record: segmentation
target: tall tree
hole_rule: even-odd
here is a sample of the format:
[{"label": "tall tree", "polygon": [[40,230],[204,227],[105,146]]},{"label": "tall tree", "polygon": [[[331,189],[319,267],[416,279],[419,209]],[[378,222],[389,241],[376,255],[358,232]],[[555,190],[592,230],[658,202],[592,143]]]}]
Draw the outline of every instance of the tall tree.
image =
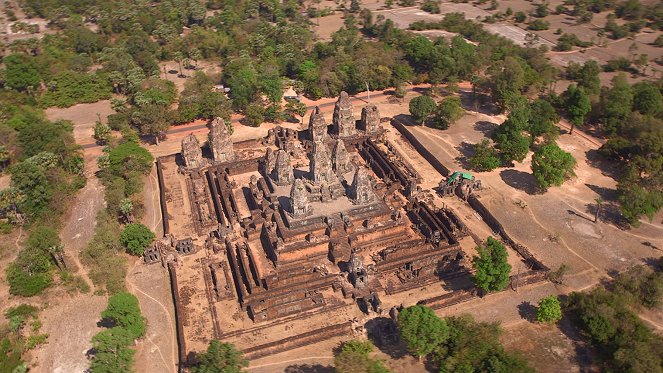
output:
[{"label": "tall tree", "polygon": [[554,107],[546,100],[542,99],[538,99],[531,104],[531,114],[527,130],[532,138],[532,143],[537,138],[543,136],[546,142],[554,141],[559,136],[559,130],[555,123],[559,122],[559,117]]},{"label": "tall tree", "polygon": [[440,129],[448,129],[450,125],[454,123],[462,117],[464,113],[464,111],[461,105],[461,99],[457,96],[449,96],[441,101],[436,108],[432,123],[433,126]]},{"label": "tall tree", "polygon": [[634,96],[633,101],[633,110],[641,113],[645,115],[651,115],[655,116],[663,113],[663,97],[659,88],[654,83],[646,81],[640,82],[633,85]]},{"label": "tall tree", "polygon": [[420,305],[416,305],[405,308],[398,314],[398,324],[401,338],[406,342],[408,349],[414,354],[420,358],[430,353],[441,344],[447,340],[449,335],[449,330],[446,322],[438,317],[431,308]]},{"label": "tall tree", "polygon": [[474,144],[474,154],[470,160],[471,169],[480,172],[491,171],[499,167],[501,163],[497,151],[490,144],[490,139],[483,139],[480,143]]},{"label": "tall tree", "polygon": [[559,300],[555,295],[551,295],[541,299],[539,302],[536,314],[537,321],[544,323],[554,323],[558,321],[562,318],[562,314],[561,305]]},{"label": "tall tree", "polygon": [[583,125],[585,121],[585,117],[591,109],[591,103],[589,98],[582,87],[571,84],[563,94],[564,105],[570,121],[572,125],[569,134],[572,134],[575,127]]},{"label": "tall tree", "polygon": [[631,113],[633,104],[634,96],[633,90],[628,83],[625,74],[621,73],[612,79],[612,87],[608,89],[604,88],[601,94],[601,107],[604,120],[604,128],[610,133],[614,133],[618,131],[621,124],[627,116]]},{"label": "tall tree", "polygon": [[92,341],[95,352],[90,367],[91,373],[104,373],[127,372],[132,371],[133,359],[135,351],[129,347],[133,342],[133,337],[127,329],[120,327],[115,327],[103,331],[94,336]]},{"label": "tall tree", "polygon": [[573,170],[577,162],[570,153],[563,151],[556,143],[550,143],[539,148],[533,155],[531,168],[539,186],[543,190],[547,190],[551,185],[559,186],[568,178],[574,176]]},{"label": "tall tree", "polygon": [[146,326],[145,320],[141,313],[138,299],[132,294],[124,292],[120,292],[113,295],[109,298],[107,307],[100,315],[105,319],[110,319],[118,327],[126,329],[132,339],[139,338],[145,334]]},{"label": "tall tree", "polygon": [[240,351],[237,350],[235,346],[229,343],[223,343],[217,340],[212,340],[208,346],[206,352],[198,353],[197,356],[199,363],[191,369],[193,373],[240,373],[245,371],[244,368],[248,366],[248,361],[244,359]]},{"label": "tall tree", "polygon": [[341,351],[335,356],[334,363],[334,368],[337,373],[389,373],[390,371],[379,360],[373,359],[368,354],[373,351],[373,346],[369,341],[351,340],[342,344]]},{"label": "tall tree", "polygon": [[473,266],[476,272],[473,278],[475,285],[485,293],[502,290],[508,285],[511,267],[508,263],[508,255],[506,249],[502,243],[492,237],[488,237],[487,241],[482,245],[477,247],[478,256],[474,256],[472,260]]},{"label": "tall tree", "polygon": [[409,108],[410,114],[414,117],[415,121],[423,125],[428,117],[432,114],[436,107],[435,101],[431,97],[427,96],[419,96],[412,99],[409,104]]}]

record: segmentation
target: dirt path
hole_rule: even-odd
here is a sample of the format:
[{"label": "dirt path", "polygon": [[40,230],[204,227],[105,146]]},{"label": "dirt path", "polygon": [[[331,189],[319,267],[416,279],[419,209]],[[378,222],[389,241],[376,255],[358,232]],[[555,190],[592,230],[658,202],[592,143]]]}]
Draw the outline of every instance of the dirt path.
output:
[{"label": "dirt path", "polygon": [[46,344],[32,352],[33,356],[29,361],[37,366],[29,370],[33,372],[66,373],[74,372],[83,372],[90,366],[86,353],[92,347],[91,342],[92,337],[102,329],[97,324],[100,320],[100,314],[106,306],[106,297],[87,294],[80,294],[73,296],[61,294],[58,298],[49,302],[48,308],[40,313],[40,319],[43,324],[41,332],[50,334]]},{"label": "dirt path", "polygon": [[170,293],[170,284],[167,271],[158,264],[146,265],[138,258],[129,271],[126,280],[129,290],[137,296],[140,303],[141,311],[148,321],[148,326],[145,340],[139,344],[136,356],[136,370],[140,372],[157,373],[177,371],[178,361],[174,310]]},{"label": "dirt path", "polygon": [[[60,233],[60,237],[65,248],[65,255],[69,270],[81,274],[85,280],[92,287],[92,283],[88,276],[88,271],[80,262],[80,253],[87,245],[94,235],[97,222],[96,221],[97,214],[104,206],[104,190],[103,186],[97,177],[92,174],[83,189],[79,191],[75,201],[72,206],[69,218],[66,222]],[[71,267],[70,263],[74,263],[75,268]]]}]

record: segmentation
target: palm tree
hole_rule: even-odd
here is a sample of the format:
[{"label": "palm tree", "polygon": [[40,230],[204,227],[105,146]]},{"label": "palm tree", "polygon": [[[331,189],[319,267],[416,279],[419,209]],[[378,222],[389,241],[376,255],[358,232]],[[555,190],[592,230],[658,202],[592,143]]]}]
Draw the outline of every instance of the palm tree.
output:
[{"label": "palm tree", "polygon": [[594,223],[597,223],[598,221],[600,210],[604,201],[603,200],[603,199],[599,197],[595,199],[596,205],[595,215],[594,219]]},{"label": "palm tree", "polygon": [[182,53],[178,51],[173,54],[173,59],[178,63],[179,69],[179,77],[181,77],[183,76],[182,69],[182,62],[184,58],[183,54]]}]

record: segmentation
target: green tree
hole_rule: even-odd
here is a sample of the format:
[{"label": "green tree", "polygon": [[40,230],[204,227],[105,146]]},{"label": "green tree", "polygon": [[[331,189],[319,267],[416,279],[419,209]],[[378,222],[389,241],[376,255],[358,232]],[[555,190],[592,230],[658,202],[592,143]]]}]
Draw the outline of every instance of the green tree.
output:
[{"label": "green tree", "polygon": [[591,111],[591,103],[589,98],[582,87],[578,87],[572,83],[563,94],[564,105],[570,121],[572,125],[569,133],[572,134],[573,130],[576,126],[580,126],[584,124],[586,115]]},{"label": "green tree", "polygon": [[369,341],[355,340],[351,340],[342,344],[341,351],[346,352],[355,352],[366,355],[370,354],[374,349],[372,343]]},{"label": "green tree", "polygon": [[141,337],[145,334],[146,326],[145,320],[141,313],[138,299],[132,294],[125,292],[121,292],[113,295],[109,298],[107,308],[101,314],[102,318],[110,320],[118,327],[125,329],[131,339],[136,339]]},{"label": "green tree", "polygon": [[259,82],[257,72],[250,62],[243,58],[235,60],[228,64],[224,72],[226,85],[230,88],[230,94],[232,101],[232,107],[236,110],[245,110],[249,104],[255,101],[258,94]]},{"label": "green tree", "polygon": [[90,371],[94,373],[105,373],[128,372],[132,371],[133,359],[135,351],[128,347],[133,344],[133,335],[127,329],[120,327],[114,327],[103,331],[93,337],[92,341],[95,352],[90,367]]},{"label": "green tree", "polygon": [[138,144],[132,141],[129,141],[112,148],[108,154],[109,162],[108,170],[111,174],[128,179],[132,177],[136,173],[145,175],[150,172],[154,160],[151,154],[145,149]]},{"label": "green tree", "polygon": [[561,305],[559,300],[555,295],[551,295],[541,299],[539,302],[536,314],[537,321],[544,323],[554,323],[562,319],[562,314]]},{"label": "green tree", "polygon": [[575,160],[571,154],[562,150],[556,143],[550,143],[539,148],[533,155],[531,167],[535,178],[539,186],[542,190],[546,190],[551,186],[559,186],[568,178],[574,176],[573,170],[576,164]]},{"label": "green tree", "polygon": [[53,187],[49,182],[43,168],[31,162],[22,162],[15,165],[10,169],[11,175],[11,185],[19,191],[25,196],[19,208],[23,212],[34,215],[39,213],[47,207],[54,193]]},{"label": "green tree", "polygon": [[402,100],[404,99],[407,93],[407,87],[405,83],[398,83],[394,91],[394,96]]},{"label": "green tree", "polygon": [[48,271],[44,272],[30,271],[26,270],[16,263],[10,263],[6,269],[7,281],[9,285],[9,293],[25,297],[29,297],[37,295],[47,288],[52,284],[52,274]]},{"label": "green tree", "polygon": [[[184,89],[180,95],[178,110],[179,117],[177,121],[184,122],[188,122],[198,118],[207,119],[212,119],[216,117],[221,117],[228,124],[230,124],[232,110],[230,102],[223,92],[217,92],[214,88],[214,83],[211,77],[201,71],[196,71],[194,75],[185,82]],[[232,125],[229,128],[232,134]]]},{"label": "green tree", "polygon": [[434,127],[441,129],[448,129],[450,125],[454,123],[462,117],[464,113],[464,111],[461,105],[461,99],[457,96],[451,96],[444,99],[438,104],[432,123]]},{"label": "green tree", "polygon": [[42,80],[40,70],[35,59],[26,55],[20,54],[13,54],[3,58],[3,63],[5,64],[4,79],[7,87],[20,91],[24,91],[30,89],[35,89]]},{"label": "green tree", "polygon": [[111,138],[111,130],[110,126],[99,121],[98,120],[95,124],[93,137],[99,144],[103,145],[107,143]]},{"label": "green tree", "polygon": [[634,94],[633,103],[633,110],[638,111],[643,114],[655,116],[663,113],[663,97],[660,90],[654,83],[646,81],[640,82],[633,85]]},{"label": "green tree", "polygon": [[405,308],[398,314],[398,324],[401,338],[406,342],[408,349],[419,358],[429,354],[436,348],[447,340],[449,335],[449,330],[446,322],[438,317],[430,307],[418,305]]},{"label": "green tree", "polygon": [[503,133],[496,133],[495,138],[496,147],[499,149],[501,158],[504,163],[509,163],[515,161],[522,162],[529,151],[530,139],[522,135],[521,131],[510,131]]},{"label": "green tree", "polygon": [[257,104],[252,104],[248,105],[245,111],[245,118],[246,124],[253,127],[257,127],[261,125],[265,120],[265,111],[262,105],[255,103]]},{"label": "green tree", "polygon": [[628,220],[630,224],[637,227],[641,224],[639,220],[641,216],[646,216],[651,220],[660,209],[663,208],[663,192],[656,190],[650,190],[641,185],[634,182],[627,182],[618,184],[619,199],[622,215]]},{"label": "green tree", "polygon": [[517,356],[506,353],[500,342],[501,329],[498,323],[487,323],[477,322],[469,315],[444,318],[450,328],[449,339],[434,351],[432,360],[438,365],[441,372],[533,372],[525,360]]},{"label": "green tree", "polygon": [[472,260],[473,266],[476,272],[473,278],[475,285],[485,293],[502,290],[508,285],[511,267],[508,263],[508,255],[506,249],[502,243],[492,237],[488,237],[487,241],[483,245],[476,247],[480,256],[474,256]]},{"label": "green tree", "polygon": [[559,130],[555,123],[559,122],[559,117],[554,107],[546,100],[542,99],[538,99],[531,104],[531,114],[527,130],[531,137],[532,143],[538,137],[543,136],[547,142],[555,141],[559,134]]},{"label": "green tree", "polygon": [[130,119],[132,124],[137,127],[141,135],[152,136],[155,140],[158,145],[159,139],[163,137],[173,121],[173,112],[169,109],[167,105],[157,104],[146,104],[133,111]]},{"label": "green tree", "polygon": [[433,113],[436,108],[436,103],[431,97],[427,96],[419,96],[412,99],[409,104],[409,108],[410,114],[414,117],[415,121],[423,125],[427,118]]},{"label": "green tree", "polygon": [[307,105],[302,102],[298,100],[289,100],[286,104],[285,109],[285,113],[289,116],[294,118],[296,116],[300,117],[300,120],[303,124],[303,119],[305,115],[307,110]]},{"label": "green tree", "polygon": [[499,167],[501,163],[499,156],[496,150],[490,145],[490,141],[484,138],[481,142],[473,145],[474,151],[474,155],[470,159],[470,164],[472,169],[479,172],[491,171]]},{"label": "green tree", "polygon": [[120,242],[127,248],[127,252],[133,255],[139,256],[143,255],[144,251],[155,239],[155,234],[148,229],[144,224],[133,224],[129,224],[125,227],[120,236]]},{"label": "green tree", "polygon": [[239,373],[245,371],[244,368],[248,366],[248,362],[236,348],[233,344],[227,343],[223,343],[217,340],[213,340],[209,343],[206,352],[197,353],[198,364],[191,368],[192,373]]},{"label": "green tree", "polygon": [[634,96],[633,90],[628,83],[625,74],[621,73],[612,79],[612,87],[609,89],[604,89],[601,94],[601,107],[604,118],[604,128],[610,133],[615,133],[619,128],[627,116],[631,113],[633,104]]},{"label": "green tree", "polygon": [[578,87],[582,87],[589,94],[598,94],[601,86],[600,82],[599,73],[601,72],[601,68],[597,62],[593,60],[590,60],[581,66],[578,64],[570,64],[567,70],[567,77],[578,82]]},{"label": "green tree", "polygon": [[373,346],[369,341],[351,340],[346,342],[341,346],[341,350],[335,357],[334,364],[336,373],[389,373],[389,370],[383,365],[381,361],[370,358],[369,353],[373,351]]}]

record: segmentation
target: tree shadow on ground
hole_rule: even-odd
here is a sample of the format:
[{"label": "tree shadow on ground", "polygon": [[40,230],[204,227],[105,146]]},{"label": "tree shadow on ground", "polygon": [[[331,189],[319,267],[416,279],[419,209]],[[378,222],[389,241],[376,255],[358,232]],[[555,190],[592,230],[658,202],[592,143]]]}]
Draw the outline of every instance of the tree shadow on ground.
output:
[{"label": "tree shadow on ground", "polygon": [[404,343],[400,341],[397,327],[395,323],[391,318],[385,317],[377,317],[366,322],[364,326],[367,332],[369,340],[381,351],[386,354],[395,359],[399,359],[409,354]]},{"label": "tree shadow on ground", "polygon": [[[626,231],[632,229],[627,219],[622,215],[619,204],[615,202],[609,202],[607,203],[603,202],[600,208],[598,220],[612,225],[616,227],[621,230]],[[590,203],[585,206],[588,212],[593,216],[595,216],[597,207],[597,203]],[[593,222],[593,218],[591,221]]]},{"label": "tree shadow on ground", "polygon": [[470,161],[471,158],[474,154],[474,145],[464,141],[461,144],[455,147],[459,152],[460,156],[456,157],[455,160],[457,162],[465,169],[470,169],[471,166]]},{"label": "tree shadow on ground", "polygon": [[481,132],[484,136],[489,137],[491,137],[493,133],[499,126],[498,124],[487,121],[478,121],[474,124],[473,128],[477,131]]},{"label": "tree shadow on ground", "polygon": [[[655,271],[659,271],[663,270],[663,260],[659,257],[650,257],[643,259],[644,264],[649,267],[653,270]],[[657,249],[660,250],[662,249]]]},{"label": "tree shadow on ground", "polygon": [[419,126],[419,124],[415,122],[411,115],[405,114],[398,114],[393,117],[393,118],[397,120],[407,126]]},{"label": "tree shadow on ground", "polygon": [[585,187],[586,186],[593,191],[599,195],[599,197],[605,201],[613,201],[617,200],[617,194],[618,196],[616,189],[607,188],[591,184],[585,183]]},{"label": "tree shadow on ground", "polygon": [[618,162],[611,161],[600,154],[598,150],[591,149],[584,153],[588,164],[592,167],[600,170],[602,175],[608,177],[615,178],[619,177],[623,170],[623,169]]},{"label": "tree shadow on ground", "polygon": [[331,373],[336,372],[332,366],[327,366],[319,364],[312,364],[314,365],[306,364],[298,364],[296,365],[291,365],[285,368],[283,373]]},{"label": "tree shadow on ground", "polygon": [[536,320],[536,307],[533,305],[528,301],[523,301],[517,306],[520,317],[525,320],[531,322],[535,322]]},{"label": "tree shadow on ground", "polygon": [[97,322],[97,327],[109,328],[109,329],[114,327],[116,326],[116,322],[113,320],[108,318],[104,318]]},{"label": "tree shadow on ground", "polygon": [[446,291],[471,290],[474,286],[471,275],[472,274],[468,273],[467,274],[460,276],[447,279],[442,279],[443,283],[443,289]]},{"label": "tree shadow on ground", "polygon": [[461,105],[464,109],[476,112],[487,115],[496,115],[501,113],[500,109],[493,103],[488,95],[484,95],[479,93],[473,94],[471,90],[468,91],[462,90],[458,92],[461,99]]},{"label": "tree shadow on ground", "polygon": [[[562,319],[558,323],[559,330],[572,342],[575,351],[575,355],[572,359],[575,364],[577,364],[581,372],[589,372],[598,371],[595,362],[599,361],[600,358],[598,353],[590,344],[587,339],[583,338],[579,331],[573,323],[569,315],[565,313]],[[566,296],[562,296],[559,298],[566,298]],[[564,303],[564,299],[560,299],[563,303]]]},{"label": "tree shadow on ground", "polygon": [[436,373],[440,371],[439,369],[439,365],[434,362],[431,358],[425,358],[424,363],[424,367],[427,372],[432,373]]},{"label": "tree shadow on ground", "polygon": [[600,125],[586,125],[582,127],[582,132],[583,132],[591,136],[598,138],[604,138],[608,135],[606,133]]},{"label": "tree shadow on ground", "polygon": [[540,192],[537,184],[535,179],[532,174],[512,169],[506,169],[500,172],[500,176],[505,183],[510,186],[516,189],[521,190],[525,192],[530,195],[539,194]]}]

